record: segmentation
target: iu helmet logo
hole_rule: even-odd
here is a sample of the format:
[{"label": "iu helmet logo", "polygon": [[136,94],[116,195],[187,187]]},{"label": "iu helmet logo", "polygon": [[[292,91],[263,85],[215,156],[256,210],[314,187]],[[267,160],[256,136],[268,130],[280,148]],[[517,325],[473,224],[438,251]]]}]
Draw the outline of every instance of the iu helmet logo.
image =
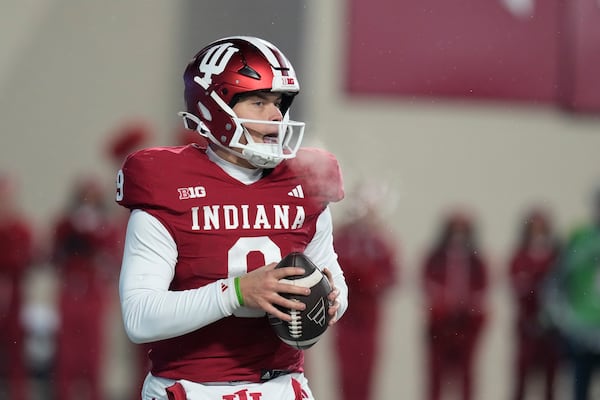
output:
[{"label": "iu helmet logo", "polygon": [[206,83],[211,84],[212,82],[212,75],[219,75],[224,71],[233,54],[239,51],[239,49],[235,48],[232,43],[222,43],[224,44],[217,45],[208,50],[206,54],[202,59],[199,65],[199,71],[204,74],[202,77]]}]

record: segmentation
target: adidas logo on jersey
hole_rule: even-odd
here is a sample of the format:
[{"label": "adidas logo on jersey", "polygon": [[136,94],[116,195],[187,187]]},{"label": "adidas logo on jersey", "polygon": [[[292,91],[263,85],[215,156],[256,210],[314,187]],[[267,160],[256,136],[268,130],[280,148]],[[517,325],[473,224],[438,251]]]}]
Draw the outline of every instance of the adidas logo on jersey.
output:
[{"label": "adidas logo on jersey", "polygon": [[289,192],[288,193],[289,196],[299,198],[304,198],[304,195],[302,186],[299,183],[293,190]]}]

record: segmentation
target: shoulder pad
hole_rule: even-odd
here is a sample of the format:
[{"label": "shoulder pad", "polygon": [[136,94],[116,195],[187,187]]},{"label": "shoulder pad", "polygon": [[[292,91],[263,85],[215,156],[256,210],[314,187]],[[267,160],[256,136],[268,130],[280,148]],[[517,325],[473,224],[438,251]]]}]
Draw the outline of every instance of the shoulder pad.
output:
[{"label": "shoulder pad", "polygon": [[157,147],[140,150],[131,154],[126,158],[117,178],[117,202],[121,205],[128,208],[157,208],[166,203],[167,186],[171,179],[178,174],[178,167],[182,162],[180,154],[186,147]]}]

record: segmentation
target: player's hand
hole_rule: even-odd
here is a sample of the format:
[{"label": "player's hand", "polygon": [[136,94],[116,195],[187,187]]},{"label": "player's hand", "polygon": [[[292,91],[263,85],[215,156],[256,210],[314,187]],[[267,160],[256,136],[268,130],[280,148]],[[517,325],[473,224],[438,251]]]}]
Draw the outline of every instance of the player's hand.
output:
[{"label": "player's hand", "polygon": [[331,319],[329,323],[330,326],[337,322],[337,312],[340,306],[338,299],[339,294],[339,290],[335,286],[333,279],[332,274],[330,270],[324,267],[323,272],[326,276],[333,290],[329,293],[328,298],[330,305],[328,312],[330,316],[331,314]]},{"label": "player's hand", "polygon": [[274,262],[250,272],[240,278],[240,289],[244,302],[244,306],[261,309],[266,312],[282,320],[291,321],[291,316],[287,313],[281,311],[274,306],[278,305],[286,309],[302,310],[306,307],[303,303],[287,299],[279,293],[287,293],[307,296],[310,292],[310,289],[284,283],[281,283],[280,280],[289,276],[304,274],[304,269],[296,267],[288,267],[275,269],[276,263]]}]

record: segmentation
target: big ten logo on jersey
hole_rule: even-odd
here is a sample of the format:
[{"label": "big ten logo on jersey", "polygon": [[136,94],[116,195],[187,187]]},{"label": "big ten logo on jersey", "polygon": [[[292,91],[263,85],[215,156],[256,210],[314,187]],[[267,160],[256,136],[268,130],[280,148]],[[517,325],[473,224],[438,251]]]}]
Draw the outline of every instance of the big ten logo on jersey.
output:
[{"label": "big ten logo on jersey", "polygon": [[206,197],[206,191],[204,187],[202,186],[189,186],[191,187],[179,188],[177,189],[179,193],[179,200],[192,199]]},{"label": "big ten logo on jersey", "polygon": [[235,48],[232,43],[223,43],[209,49],[199,64],[199,71],[204,74],[202,78],[206,83],[211,84],[212,82],[212,75],[219,75],[224,71],[229,61],[234,54],[240,50]]},{"label": "big ten logo on jersey", "polygon": [[262,392],[249,392],[248,389],[244,389],[231,394],[223,395],[221,400],[261,400],[262,396]]}]

